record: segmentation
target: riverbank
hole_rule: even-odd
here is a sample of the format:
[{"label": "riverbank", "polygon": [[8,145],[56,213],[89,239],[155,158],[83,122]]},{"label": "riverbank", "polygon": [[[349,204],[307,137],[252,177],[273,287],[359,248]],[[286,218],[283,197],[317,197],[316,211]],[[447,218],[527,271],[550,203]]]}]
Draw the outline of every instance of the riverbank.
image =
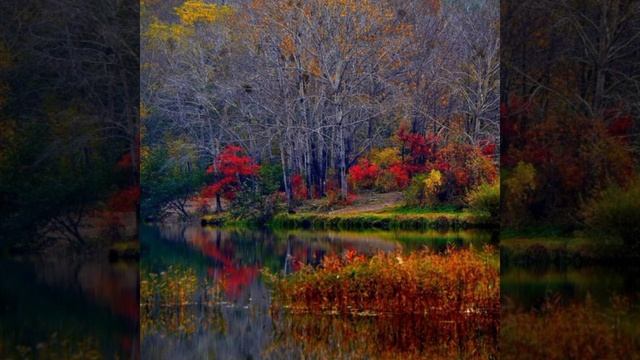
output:
[{"label": "riverbank", "polygon": [[536,267],[552,265],[561,266],[603,265],[622,266],[637,261],[637,256],[627,250],[622,243],[617,241],[592,238],[582,234],[564,235],[550,233],[542,235],[502,234],[500,241],[500,256],[503,266],[512,266]]},{"label": "riverbank", "polygon": [[[389,211],[391,212],[367,213],[340,213],[336,214],[314,213],[281,213],[276,215],[269,221],[265,225],[271,228],[280,229],[342,230],[366,230],[370,229],[387,230],[455,230],[478,229],[494,229],[498,227],[488,216],[469,212],[461,212],[453,213],[436,211],[423,213],[405,214]],[[222,215],[209,214],[201,217],[201,225],[230,226],[251,225],[250,221],[230,219]]]},{"label": "riverbank", "polygon": [[255,225],[266,226],[273,229],[341,230],[437,230],[498,229],[497,219],[493,219],[487,214],[474,212],[451,205],[443,205],[433,208],[405,207],[403,195],[399,192],[383,193],[372,192],[358,195],[357,199],[347,205],[331,205],[324,199],[309,200],[300,205],[295,212],[281,212],[276,214],[264,224],[252,224],[251,220],[230,218],[226,213],[212,214],[205,215],[200,218],[202,225],[221,226],[248,226]]},{"label": "riverbank", "polygon": [[339,230],[364,230],[368,229],[391,230],[454,230],[478,228],[492,228],[493,226],[487,218],[469,213],[443,213],[439,212],[416,214],[401,214],[391,212],[387,213],[360,213],[338,214],[333,215],[316,213],[286,214],[278,214],[267,224],[273,228],[326,230],[324,229]]}]

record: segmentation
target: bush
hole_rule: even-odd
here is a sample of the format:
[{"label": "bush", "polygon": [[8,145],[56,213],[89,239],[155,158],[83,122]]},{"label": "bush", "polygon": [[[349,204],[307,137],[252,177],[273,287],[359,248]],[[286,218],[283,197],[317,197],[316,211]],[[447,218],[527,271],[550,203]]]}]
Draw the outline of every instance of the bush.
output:
[{"label": "bush", "polygon": [[610,234],[623,240],[625,246],[638,249],[638,241],[640,238],[640,179],[636,179],[629,186],[625,188],[615,185],[609,187],[598,196],[586,204],[583,209],[583,216],[588,227],[597,234]]},{"label": "bush", "polygon": [[443,182],[442,174],[437,170],[433,170],[426,174],[421,174],[414,176],[409,186],[405,191],[404,196],[406,205],[411,206],[417,206],[422,207],[435,205],[438,201],[438,196],[442,188]]},{"label": "bush", "polygon": [[371,189],[374,185],[379,174],[379,168],[376,164],[369,162],[369,160],[365,158],[361,158],[358,163],[352,166],[349,170],[348,178],[353,188],[358,189]]},{"label": "bush", "polygon": [[437,160],[434,167],[442,172],[444,181],[442,197],[446,200],[461,200],[468,192],[481,184],[494,182],[497,177],[497,173],[496,166],[490,158],[484,155],[479,147],[468,144],[454,142],[447,145],[437,153]]},{"label": "bush", "polygon": [[388,147],[380,149],[371,151],[371,156],[372,162],[380,168],[384,169],[388,168],[394,164],[401,162],[400,153],[399,149],[394,147]]},{"label": "bush", "polygon": [[274,215],[284,209],[284,205],[281,201],[280,197],[278,193],[266,194],[262,190],[260,183],[252,183],[248,182],[243,184],[231,204],[229,212],[232,218],[237,220],[241,219],[256,224],[264,224],[270,220]]},{"label": "bush", "polygon": [[530,163],[519,162],[516,167],[507,174],[503,183],[505,188],[505,198],[504,202],[506,218],[507,223],[513,225],[518,225],[524,221],[528,215],[528,207],[532,200],[537,187],[536,176],[536,169]]},{"label": "bush", "polygon": [[283,179],[283,174],[281,165],[265,163],[261,165],[259,172],[259,176],[264,194],[270,194],[283,189],[282,183]]},{"label": "bush", "polygon": [[479,186],[475,189],[469,192],[466,199],[470,208],[474,210],[489,213],[492,218],[497,218],[500,213],[500,187],[499,182],[492,183],[494,184],[485,183]]},{"label": "bush", "polygon": [[375,182],[375,190],[382,192],[389,192],[394,191],[398,189],[398,185],[394,174],[388,171],[381,171]]}]

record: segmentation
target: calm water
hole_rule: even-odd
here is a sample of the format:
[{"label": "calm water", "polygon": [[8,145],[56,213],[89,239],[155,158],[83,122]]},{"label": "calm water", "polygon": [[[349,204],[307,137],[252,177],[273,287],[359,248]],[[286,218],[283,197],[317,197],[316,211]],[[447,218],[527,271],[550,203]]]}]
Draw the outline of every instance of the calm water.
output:
[{"label": "calm water", "polygon": [[[463,337],[460,327],[453,324],[430,324],[418,317],[400,318],[353,317],[345,316],[272,314],[269,309],[270,293],[260,274],[262,269],[286,273],[296,271],[299,263],[318,264],[326,254],[344,252],[351,249],[370,254],[380,251],[411,251],[427,246],[441,251],[450,246],[470,246],[478,248],[492,241],[491,234],[480,232],[441,233],[435,232],[318,232],[300,231],[278,232],[238,230],[222,230],[195,226],[141,227],[142,252],[141,269],[143,279],[150,278],[150,274],[171,274],[172,269],[195,273],[195,300],[182,306],[147,306],[143,295],[141,310],[141,354],[144,359],[199,359],[203,358],[230,359],[366,358],[417,356],[475,357],[479,354],[495,353],[495,341],[481,333]],[[212,295],[211,289],[218,289],[217,295]]]},{"label": "calm water", "polygon": [[499,338],[501,359],[640,359],[640,298],[638,293],[640,274],[637,267],[606,267],[602,266],[558,267],[549,266],[535,268],[513,267],[502,267],[501,272],[501,330]]},{"label": "calm water", "polygon": [[111,359],[139,359],[138,296],[138,262],[109,263],[107,254],[89,258],[73,259],[67,257],[35,259],[27,261],[0,260],[0,308],[0,359],[36,359],[40,358],[53,359],[92,359],[96,358]]},{"label": "calm water", "polygon": [[619,268],[600,266],[568,267],[558,267],[550,266],[543,268],[505,267],[501,268],[501,294],[503,306],[508,305],[525,309],[538,309],[549,297],[558,297],[564,302],[582,302],[588,298],[603,307],[607,306],[613,296],[623,296],[635,298],[640,287],[640,268],[629,267]]}]

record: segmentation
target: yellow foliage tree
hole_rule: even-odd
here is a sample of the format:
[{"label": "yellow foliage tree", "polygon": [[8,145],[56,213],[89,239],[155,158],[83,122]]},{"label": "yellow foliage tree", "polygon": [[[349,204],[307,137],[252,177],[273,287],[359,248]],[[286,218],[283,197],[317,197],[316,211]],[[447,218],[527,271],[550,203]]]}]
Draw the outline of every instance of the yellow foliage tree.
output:
[{"label": "yellow foliage tree", "polygon": [[181,22],[186,25],[193,25],[196,23],[213,23],[233,14],[233,8],[228,5],[220,5],[212,3],[208,3],[201,0],[187,0],[182,5],[175,8],[176,13],[179,17]]},{"label": "yellow foliage tree", "polygon": [[374,150],[371,155],[372,162],[377,165],[381,168],[387,168],[395,163],[400,162],[400,156],[399,149],[395,147],[388,147],[380,149]]},{"label": "yellow foliage tree", "polygon": [[424,181],[424,195],[427,202],[432,204],[435,202],[435,198],[440,190],[443,183],[443,177],[441,172],[437,170],[431,170],[428,175]]}]

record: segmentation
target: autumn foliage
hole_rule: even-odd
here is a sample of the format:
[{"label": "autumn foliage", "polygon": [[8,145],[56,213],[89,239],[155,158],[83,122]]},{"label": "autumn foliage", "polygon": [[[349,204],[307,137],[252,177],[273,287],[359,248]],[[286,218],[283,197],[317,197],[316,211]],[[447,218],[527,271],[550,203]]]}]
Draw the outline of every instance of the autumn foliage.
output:
[{"label": "autumn foliage", "polygon": [[323,258],[321,266],[315,268],[304,265],[300,271],[283,278],[268,274],[274,286],[274,307],[283,307],[294,313],[386,314],[390,315],[407,314],[424,315],[433,320],[470,321],[487,324],[496,324],[499,316],[499,273],[497,268],[488,261],[492,251],[477,253],[470,249],[449,250],[444,255],[422,250],[407,255],[400,253],[379,253],[369,258],[350,250],[342,256],[330,255]]},{"label": "autumn foliage", "polygon": [[[402,126],[395,136],[400,148],[385,148],[373,151],[368,158],[362,158],[349,169],[349,179],[355,189],[375,189],[381,191],[396,191],[410,188],[408,196],[413,199],[412,205],[434,205],[439,202],[459,202],[472,190],[483,184],[494,183],[497,179],[497,168],[491,157],[495,155],[496,147],[495,143],[487,140],[480,142],[477,146],[456,140],[446,140],[432,133],[422,134],[409,132]],[[427,188],[423,182],[430,178]],[[437,176],[437,184],[432,180]]]},{"label": "autumn foliage", "polygon": [[206,173],[214,176],[216,180],[214,183],[209,185],[204,188],[201,194],[203,198],[210,198],[214,196],[221,196],[229,201],[234,199],[243,179],[244,178],[257,175],[260,168],[251,157],[245,155],[243,150],[240,146],[229,145],[217,156],[213,164],[207,168]]},{"label": "autumn foliage", "polygon": [[370,162],[365,158],[361,158],[356,165],[352,166],[349,171],[349,179],[353,187],[358,188],[367,189],[371,189],[374,185],[377,178],[379,174],[380,169],[377,165]]},{"label": "autumn foliage", "polygon": [[308,189],[306,185],[303,177],[299,174],[293,175],[291,181],[293,199],[297,201],[301,201],[307,198],[308,194]]},{"label": "autumn foliage", "polygon": [[[512,95],[510,102],[501,106],[501,114],[503,130],[501,163],[505,172],[505,185],[515,181],[509,179],[519,175],[518,167],[531,166],[530,173],[534,174],[528,186],[527,204],[523,210],[513,214],[513,219],[507,219],[510,225],[528,218],[563,218],[567,208],[577,210],[584,199],[590,197],[611,184],[626,185],[632,179],[636,165],[626,137],[632,126],[632,119],[629,115],[606,112],[604,118],[590,118],[575,114],[553,114],[544,119],[535,119],[532,109],[536,106],[532,101],[525,101],[518,97]],[[525,195],[510,189],[505,207],[515,208],[522,205],[509,203],[515,201],[521,202]]]}]

